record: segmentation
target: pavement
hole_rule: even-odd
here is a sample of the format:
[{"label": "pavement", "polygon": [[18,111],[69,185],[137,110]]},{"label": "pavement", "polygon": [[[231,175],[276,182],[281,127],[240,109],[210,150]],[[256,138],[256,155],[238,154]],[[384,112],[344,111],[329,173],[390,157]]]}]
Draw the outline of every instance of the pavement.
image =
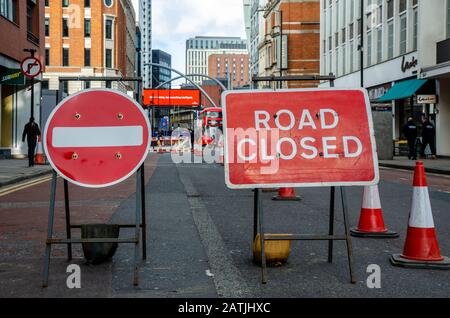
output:
[{"label": "pavement", "polygon": [[[405,269],[390,266],[389,255],[402,252],[407,227],[412,189],[412,172],[392,169],[381,169],[380,191],[386,227],[399,233],[401,238],[390,240],[353,239],[355,266],[358,281],[356,285],[350,285],[345,243],[335,242],[334,264],[327,263],[327,242],[293,242],[290,256],[286,266],[268,268],[268,285],[260,284],[261,270],[252,260],[253,210],[253,193],[249,190],[231,190],[225,187],[223,167],[219,165],[185,163],[177,165],[172,162],[170,154],[151,154],[146,162],[146,207],[147,215],[148,259],[141,263],[138,288],[132,285],[132,268],[134,249],[131,245],[120,245],[112,262],[90,267],[84,263],[81,247],[76,247],[74,263],[79,264],[82,270],[82,290],[69,290],[65,285],[67,261],[65,257],[65,247],[54,248],[50,272],[50,283],[47,289],[40,288],[43,255],[47,225],[48,202],[50,185],[48,181],[0,197],[0,297],[140,297],[163,298],[257,298],[340,297],[349,298],[450,297],[450,271]],[[328,205],[329,189],[295,189],[302,198],[302,202],[276,202],[271,200],[272,193],[262,194],[266,233],[326,233],[328,226]],[[93,190],[70,186],[71,209],[75,223],[132,223],[135,210],[134,177],[112,188]],[[428,179],[434,219],[442,255],[450,256],[450,176],[430,175]],[[350,225],[357,225],[361,206],[362,192],[361,187],[350,187],[348,193]],[[368,276],[367,269],[372,263],[381,267],[381,289],[369,289],[366,284]],[[56,232],[60,236],[64,235],[64,208],[60,182],[58,186]],[[343,220],[340,205],[336,199],[336,233],[343,233]],[[121,236],[132,234],[134,230],[122,230]]]},{"label": "pavement", "polygon": [[50,174],[52,169],[50,165],[36,165],[33,167],[28,167],[28,159],[4,159],[0,161],[0,187],[9,185],[48,174]]},{"label": "pavement", "polygon": [[[435,160],[427,159],[420,159],[424,164],[426,172],[439,174],[450,175],[450,158],[439,158]],[[414,170],[416,164],[416,160],[410,160],[406,157],[395,157],[394,160],[381,160],[378,164],[382,167],[387,167],[401,169],[410,170]]]}]

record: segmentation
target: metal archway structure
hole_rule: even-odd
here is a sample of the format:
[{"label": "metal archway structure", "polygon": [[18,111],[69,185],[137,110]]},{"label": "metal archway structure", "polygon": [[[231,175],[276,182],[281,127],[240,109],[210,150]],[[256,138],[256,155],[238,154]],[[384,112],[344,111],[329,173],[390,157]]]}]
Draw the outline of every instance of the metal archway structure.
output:
[{"label": "metal archway structure", "polygon": [[170,67],[163,65],[155,63],[146,63],[143,65],[147,66],[149,65],[165,69],[175,73],[179,75],[180,77],[185,79],[194,86],[202,92],[207,98],[213,106],[218,107],[214,101],[212,99],[201,86],[200,86],[187,77],[188,76],[179,71]]},{"label": "metal archway structure", "polygon": [[207,75],[201,74],[187,74],[183,76],[181,76],[181,75],[167,81],[157,86],[156,89],[160,88],[165,85],[177,80],[187,77],[204,77],[209,79],[213,81],[219,85],[225,92],[227,89],[220,81]]}]

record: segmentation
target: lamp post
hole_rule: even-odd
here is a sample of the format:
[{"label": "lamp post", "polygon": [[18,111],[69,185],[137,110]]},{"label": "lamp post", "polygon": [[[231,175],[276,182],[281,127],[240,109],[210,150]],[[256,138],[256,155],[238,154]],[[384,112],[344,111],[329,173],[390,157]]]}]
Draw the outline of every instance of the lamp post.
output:
[{"label": "lamp post", "polygon": [[[35,82],[34,77],[31,77],[31,107],[30,118],[34,118],[34,88]],[[35,49],[25,49],[22,51],[30,53],[33,58],[35,57],[35,53],[38,51]]]}]

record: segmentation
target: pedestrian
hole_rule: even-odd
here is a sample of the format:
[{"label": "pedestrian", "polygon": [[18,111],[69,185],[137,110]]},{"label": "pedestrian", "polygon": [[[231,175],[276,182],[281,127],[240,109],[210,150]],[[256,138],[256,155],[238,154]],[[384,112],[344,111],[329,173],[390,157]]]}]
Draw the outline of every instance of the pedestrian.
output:
[{"label": "pedestrian", "polygon": [[37,142],[37,137],[41,136],[41,132],[37,123],[35,123],[35,118],[31,117],[28,123],[25,125],[22,138],[22,142],[25,142],[25,137],[27,138],[28,152],[29,167],[33,167],[34,165],[35,150]]},{"label": "pedestrian", "polygon": [[417,156],[415,146],[418,133],[417,134],[418,129],[417,125],[414,122],[412,117],[409,117],[407,122],[403,128],[403,133],[407,140],[409,149],[408,159],[417,160]]},{"label": "pedestrian", "polygon": [[422,132],[422,142],[421,153],[420,153],[422,158],[425,158],[425,150],[428,144],[430,146],[432,157],[432,159],[436,159],[436,150],[435,139],[436,131],[435,126],[431,123],[427,117],[423,117]]}]

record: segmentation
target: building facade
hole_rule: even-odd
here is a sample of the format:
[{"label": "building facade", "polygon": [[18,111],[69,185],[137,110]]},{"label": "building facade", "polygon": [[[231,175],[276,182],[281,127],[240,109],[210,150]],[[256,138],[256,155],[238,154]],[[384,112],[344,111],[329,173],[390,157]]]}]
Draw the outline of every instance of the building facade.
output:
[{"label": "building facade", "polygon": [[213,78],[226,78],[230,89],[240,88],[246,86],[250,85],[249,76],[249,54],[212,54],[209,56],[208,67],[208,75]]},{"label": "building facade", "polygon": [[139,21],[141,36],[141,68],[143,80],[143,88],[149,88],[152,82],[152,67],[147,63],[152,63],[152,0],[139,0]]},{"label": "building facade", "polygon": [[[401,129],[411,115],[419,125],[424,116],[430,117],[437,129],[437,146],[439,155],[450,155],[450,148],[445,140],[449,137],[448,120],[449,105],[444,92],[439,86],[446,83],[445,74],[435,75],[426,72],[427,68],[435,67],[445,61],[437,59],[438,43],[443,44],[448,37],[448,0],[427,1],[421,0],[365,0],[363,4],[358,0],[321,0],[321,70],[323,74],[333,73],[338,77],[334,84],[338,87],[360,87],[362,83],[368,91],[374,113],[389,112],[392,130],[390,142],[404,138]],[[439,104],[426,104],[422,96],[440,95],[444,98],[438,98]],[[364,73],[361,84],[361,52],[358,48],[361,44],[361,23],[364,28],[362,61]],[[364,14],[361,22],[361,4]],[[327,82],[322,86],[328,86]],[[379,130],[380,134],[385,133]]]},{"label": "building facade", "polygon": [[22,134],[24,126],[29,120],[32,106],[34,110],[35,121],[40,124],[40,102],[41,96],[40,92],[42,75],[36,78],[37,82],[34,86],[34,101],[31,100],[30,82],[24,78],[20,71],[20,62],[31,54],[23,50],[30,49],[36,50],[35,57],[44,62],[44,0],[0,0],[0,158],[14,156],[22,157],[27,154],[27,146],[22,141]]},{"label": "building facade", "polygon": [[249,65],[250,77],[259,75],[260,71],[259,64],[260,59],[259,54],[259,46],[264,37],[265,31],[264,8],[268,0],[244,0],[244,13],[249,55]]},{"label": "building facade", "polygon": [[[164,83],[171,80],[171,71],[167,69],[161,68],[154,66],[152,72],[152,87],[155,88]],[[162,65],[166,66],[171,68],[172,63],[172,59],[171,55],[161,50],[152,50],[152,58],[153,62]],[[160,87],[166,89],[171,89],[171,82]]]},{"label": "building facade", "polygon": [[[51,90],[57,90],[60,76],[77,76],[112,77],[135,76],[136,49],[137,45],[136,36],[136,22],[134,9],[130,0],[104,0],[100,1],[82,0],[49,0],[45,9],[45,59],[46,71],[44,75],[44,80],[48,81],[47,87]],[[99,82],[64,82],[63,88],[65,93],[72,94],[82,89],[103,87],[114,88],[130,92],[134,91],[134,83],[110,82],[97,81]]]},{"label": "building facade", "polygon": [[[186,40],[186,74],[195,74],[208,75],[209,61],[210,54],[247,54],[247,41],[237,37],[211,37],[197,36],[197,37]],[[197,84],[200,84],[206,79],[200,76],[192,77],[193,81]]]}]

